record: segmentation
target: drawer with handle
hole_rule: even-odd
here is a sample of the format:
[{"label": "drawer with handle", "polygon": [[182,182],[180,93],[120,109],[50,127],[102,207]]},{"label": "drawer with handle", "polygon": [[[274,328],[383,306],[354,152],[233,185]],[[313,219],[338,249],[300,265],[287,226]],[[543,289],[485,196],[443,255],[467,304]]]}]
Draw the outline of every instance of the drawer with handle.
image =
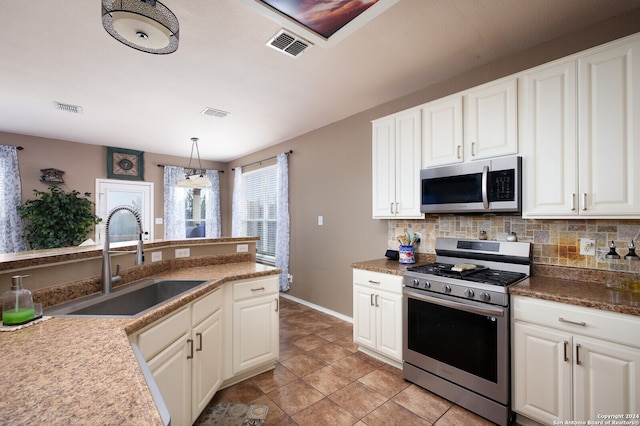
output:
[{"label": "drawer with handle", "polygon": [[233,300],[238,300],[253,297],[262,296],[268,294],[273,294],[278,292],[278,275],[244,280],[233,283]]}]

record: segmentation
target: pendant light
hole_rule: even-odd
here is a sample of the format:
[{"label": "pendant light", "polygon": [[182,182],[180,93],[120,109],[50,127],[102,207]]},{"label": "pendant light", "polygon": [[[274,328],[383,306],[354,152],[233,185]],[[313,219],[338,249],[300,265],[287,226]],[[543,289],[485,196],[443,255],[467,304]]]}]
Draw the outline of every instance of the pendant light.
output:
[{"label": "pendant light", "polygon": [[137,50],[154,54],[169,54],[177,51],[179,38],[179,23],[173,12],[160,2],[156,0],[102,0],[102,22],[105,29],[112,37],[124,44]]},{"label": "pendant light", "polygon": [[[212,183],[204,175],[205,171],[202,167],[199,152],[198,143],[199,139],[195,137],[191,138],[192,143],[191,154],[188,167],[185,170],[185,179],[178,182],[178,187],[193,188],[211,187]],[[193,159],[194,147],[197,154],[199,169],[191,168],[191,164]]]}]

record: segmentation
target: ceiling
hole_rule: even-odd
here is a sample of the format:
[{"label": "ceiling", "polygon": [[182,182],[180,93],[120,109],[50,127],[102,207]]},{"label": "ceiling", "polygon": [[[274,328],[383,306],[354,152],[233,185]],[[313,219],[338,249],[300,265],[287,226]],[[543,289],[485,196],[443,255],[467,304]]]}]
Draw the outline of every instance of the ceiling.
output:
[{"label": "ceiling", "polygon": [[[192,137],[200,137],[200,152],[203,159],[226,162],[287,140],[420,89],[447,78],[640,6],[636,0],[401,0],[359,28],[338,31],[350,33],[331,45],[317,44],[295,59],[264,45],[283,27],[246,0],[162,0],[180,20],[179,50],[169,55],[154,55],[137,51],[113,39],[101,26],[100,0],[0,0],[0,59],[0,131],[189,157]],[[74,114],[54,109],[54,101],[82,106],[82,114]],[[206,106],[232,113],[224,119],[200,114]],[[300,34],[294,24],[286,26],[289,31]]]}]

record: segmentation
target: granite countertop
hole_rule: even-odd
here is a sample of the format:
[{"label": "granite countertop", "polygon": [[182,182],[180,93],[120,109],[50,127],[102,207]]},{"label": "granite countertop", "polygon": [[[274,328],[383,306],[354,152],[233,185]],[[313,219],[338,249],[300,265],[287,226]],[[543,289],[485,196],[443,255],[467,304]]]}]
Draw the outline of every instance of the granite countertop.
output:
[{"label": "granite countertop", "polygon": [[[509,288],[510,294],[525,296],[608,311],[640,316],[640,294],[628,291],[614,291],[606,288],[605,281],[602,277],[602,271],[591,271],[574,268],[543,266],[545,267],[534,267],[534,275]],[[435,259],[427,257],[418,258],[416,264],[403,265],[398,262],[386,259],[379,259],[352,263],[353,268],[402,276],[408,267],[431,262]],[[537,272],[546,275],[536,275]],[[560,278],[567,277],[572,279]]]},{"label": "granite countertop", "polygon": [[3,368],[3,376],[0,385],[0,424],[35,424],[58,425],[84,424],[119,425],[162,425],[162,421],[127,336],[228,281],[278,274],[279,269],[250,262],[243,262],[196,267],[166,272],[154,276],[153,278],[199,279],[209,280],[204,286],[186,293],[182,297],[140,317],[131,319],[93,318],[53,318],[16,331],[0,333],[0,364]]}]

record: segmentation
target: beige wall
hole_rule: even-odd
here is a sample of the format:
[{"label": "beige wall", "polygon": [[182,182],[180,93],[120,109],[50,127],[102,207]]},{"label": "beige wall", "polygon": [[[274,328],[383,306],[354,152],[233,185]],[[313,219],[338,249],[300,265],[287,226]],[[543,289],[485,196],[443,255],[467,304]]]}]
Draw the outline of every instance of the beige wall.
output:
[{"label": "beige wall", "polygon": [[[59,140],[0,132],[0,145],[22,146],[24,150],[18,152],[23,202],[34,197],[33,190],[47,191],[48,185],[40,182],[41,169],[50,168],[55,168],[66,171],[63,177],[65,182],[61,187],[67,191],[75,190],[83,194],[87,191],[91,193],[90,200],[95,203],[95,178],[107,178],[106,160],[107,156],[107,151],[106,147]],[[156,218],[164,217],[163,194],[163,169],[158,164],[187,166],[189,160],[190,146],[185,143],[185,150],[186,158],[163,155],[148,152],[144,152],[144,181],[154,183],[154,214]],[[202,160],[203,168],[223,170],[226,164]],[[155,225],[154,231],[155,239],[162,239],[164,235],[164,225]],[[221,187],[226,188],[225,180],[228,173],[220,174]],[[118,147],[125,147],[126,141],[122,141],[122,145],[114,145]],[[148,224],[143,224],[146,230]]]},{"label": "beige wall", "polygon": [[[223,237],[231,234],[231,199],[233,180],[231,168],[266,158],[290,149],[294,151],[290,158],[291,272],[295,277],[289,294],[348,316],[352,313],[351,262],[383,257],[386,249],[389,229],[388,221],[371,219],[371,120],[532,67],[539,64],[636,32],[640,31],[640,8],[632,13],[606,21],[567,37],[555,40],[452,78],[401,98],[224,165],[206,161],[207,168],[226,168],[221,177],[221,201],[223,220]],[[41,168],[53,167],[64,170],[67,189],[94,192],[95,178],[106,178],[106,148],[56,140],[0,133],[0,144],[21,145],[26,149],[19,154],[24,200],[31,197],[33,188],[46,189],[39,181]],[[155,182],[155,217],[162,217],[162,171],[155,164],[186,164],[188,159],[145,153],[145,180]],[[155,226],[156,238],[163,236],[162,226]],[[318,215],[324,216],[324,226],[317,226]],[[113,145],[126,147],[126,140]]]}]

